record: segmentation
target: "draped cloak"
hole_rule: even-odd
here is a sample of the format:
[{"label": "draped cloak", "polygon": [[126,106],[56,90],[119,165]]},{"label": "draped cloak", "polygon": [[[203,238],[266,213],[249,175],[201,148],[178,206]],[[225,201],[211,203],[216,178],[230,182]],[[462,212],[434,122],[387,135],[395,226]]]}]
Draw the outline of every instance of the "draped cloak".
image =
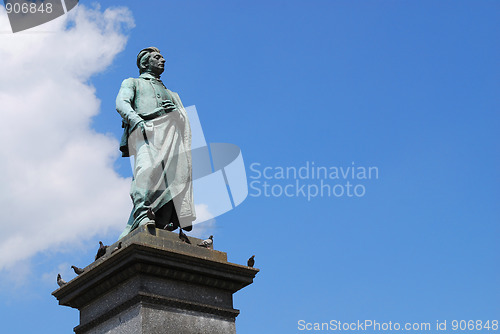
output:
[{"label": "draped cloak", "polygon": [[[155,213],[172,200],[179,220],[180,226],[183,227],[191,224],[195,217],[192,183],[191,132],[187,114],[177,93],[168,90],[159,79],[148,73],[142,73],[139,78],[129,78],[123,81],[116,100],[116,108],[123,119],[124,132],[120,147],[123,156],[135,156],[133,175],[130,193],[133,203],[133,208],[127,225],[120,238],[126,235],[147,220],[147,211],[150,207]],[[164,107],[166,101],[170,101],[175,105],[175,109]],[[140,122],[144,122],[142,127],[138,126]]]}]

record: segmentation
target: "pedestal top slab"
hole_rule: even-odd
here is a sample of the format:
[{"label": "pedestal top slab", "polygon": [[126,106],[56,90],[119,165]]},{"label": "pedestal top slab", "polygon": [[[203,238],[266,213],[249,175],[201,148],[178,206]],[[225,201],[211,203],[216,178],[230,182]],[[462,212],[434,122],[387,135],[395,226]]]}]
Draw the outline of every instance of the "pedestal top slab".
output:
[{"label": "pedestal top slab", "polygon": [[113,252],[118,242],[108,247],[105,255],[85,268],[83,273],[52,293],[58,299],[60,304],[79,309],[129,279],[138,275],[152,276],[189,282],[194,284],[227,290],[233,293],[252,283],[258,269],[227,262],[227,253],[197,246],[203,240],[192,237],[188,237],[193,244],[188,244],[179,240],[178,233],[142,226],[120,240],[121,248]]}]

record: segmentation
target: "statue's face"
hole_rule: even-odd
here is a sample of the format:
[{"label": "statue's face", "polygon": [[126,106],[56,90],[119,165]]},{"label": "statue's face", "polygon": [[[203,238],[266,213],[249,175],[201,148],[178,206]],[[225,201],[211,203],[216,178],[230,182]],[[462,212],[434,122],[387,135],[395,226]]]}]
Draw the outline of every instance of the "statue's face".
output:
[{"label": "statue's face", "polygon": [[157,52],[153,52],[150,57],[149,59],[148,70],[158,75],[162,74],[164,70],[164,68],[165,60],[161,54]]}]

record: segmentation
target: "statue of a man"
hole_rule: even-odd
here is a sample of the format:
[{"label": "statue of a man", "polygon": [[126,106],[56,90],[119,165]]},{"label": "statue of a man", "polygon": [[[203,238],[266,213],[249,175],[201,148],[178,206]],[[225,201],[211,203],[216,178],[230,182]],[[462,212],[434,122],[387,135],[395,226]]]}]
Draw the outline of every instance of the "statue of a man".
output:
[{"label": "statue of a man", "polygon": [[140,73],[139,78],[129,78],[123,81],[116,100],[116,108],[123,119],[124,134],[122,138],[120,149],[125,157],[132,155],[135,157],[133,176],[130,194],[133,202],[133,209],[127,225],[120,238],[124,236],[139,226],[146,224],[153,224],[158,228],[163,228],[171,231],[179,227],[189,231],[195,218],[192,183],[191,142],[191,132],[187,114],[177,93],[168,90],[160,79],[160,75],[163,73],[165,60],[157,48],[150,47],[140,51],[137,57],[137,63]]}]

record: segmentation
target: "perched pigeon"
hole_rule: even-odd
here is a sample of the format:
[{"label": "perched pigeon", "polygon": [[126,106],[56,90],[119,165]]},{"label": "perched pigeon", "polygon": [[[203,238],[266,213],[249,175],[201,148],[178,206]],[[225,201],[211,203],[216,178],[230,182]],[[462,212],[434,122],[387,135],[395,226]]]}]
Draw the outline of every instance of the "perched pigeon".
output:
[{"label": "perched pigeon", "polygon": [[122,242],[119,242],[118,244],[113,250],[111,254],[112,254],[119,250],[119,248],[120,250],[122,246]]},{"label": "perched pigeon", "polygon": [[247,264],[247,266],[252,267],[254,267],[255,261],[254,259],[255,255],[253,255],[248,259]]},{"label": "perched pigeon", "polygon": [[186,234],[182,232],[182,229],[179,229],[179,239],[183,242],[190,244],[192,243],[190,241]]},{"label": "perched pigeon", "polygon": [[58,274],[57,277],[57,284],[61,287],[65,285],[66,284],[68,283],[62,279],[60,274]]},{"label": "perched pigeon", "polygon": [[106,254],[106,250],[108,247],[103,244],[102,241],[99,241],[100,246],[95,257],[95,261]]},{"label": "perched pigeon", "polygon": [[72,265],[71,267],[77,275],[79,275],[83,273],[84,271],[84,269],[76,267],[77,266]]},{"label": "perched pigeon", "polygon": [[204,240],[199,244],[197,245],[205,248],[212,248],[213,244],[213,236],[212,234],[209,238]]}]

